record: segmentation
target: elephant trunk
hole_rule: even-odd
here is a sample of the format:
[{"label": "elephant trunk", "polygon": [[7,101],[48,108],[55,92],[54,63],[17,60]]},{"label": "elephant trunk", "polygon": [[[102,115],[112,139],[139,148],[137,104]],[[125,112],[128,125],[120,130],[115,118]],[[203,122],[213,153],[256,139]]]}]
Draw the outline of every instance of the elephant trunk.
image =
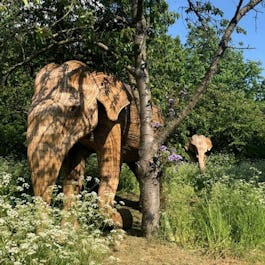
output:
[{"label": "elephant trunk", "polygon": [[205,153],[200,151],[199,149],[198,151],[198,155],[197,155],[199,166],[201,172],[205,172],[205,163],[206,157]]},{"label": "elephant trunk", "polygon": [[65,156],[69,150],[67,146],[62,144],[62,142],[65,138],[62,130],[58,130],[59,126],[56,122],[52,121],[46,117],[47,118],[42,120],[36,119],[29,119],[27,134],[28,152],[27,152],[33,187],[35,196],[42,197],[45,202],[50,203],[52,189],[55,183]]},{"label": "elephant trunk", "polygon": [[29,127],[27,132],[28,146],[28,154],[29,166],[31,171],[31,175],[34,192],[34,195],[37,196],[42,197],[45,202],[50,203],[52,189],[55,183],[61,167],[63,160],[64,152],[55,147],[58,145],[58,141],[53,142],[53,139],[57,138],[55,134],[50,132],[56,129],[52,127],[54,126],[44,128],[43,126],[37,126],[32,122]]},{"label": "elephant trunk", "polygon": [[34,194],[35,196],[40,197],[48,204],[50,204],[52,190],[54,186],[62,164],[62,159],[57,155],[50,151],[35,150],[32,152],[28,150],[28,157],[30,162],[29,164],[31,171],[31,177],[33,186]]}]

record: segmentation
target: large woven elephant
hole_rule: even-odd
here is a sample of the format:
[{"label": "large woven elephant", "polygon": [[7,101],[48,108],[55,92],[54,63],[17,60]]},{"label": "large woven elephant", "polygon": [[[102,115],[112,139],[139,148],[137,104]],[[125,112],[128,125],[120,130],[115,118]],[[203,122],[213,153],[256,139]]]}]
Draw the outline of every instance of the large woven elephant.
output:
[{"label": "large woven elephant", "polygon": [[203,136],[205,135],[200,135],[194,134],[189,140],[189,142],[187,146],[185,146],[185,148],[191,159],[192,160],[194,161],[198,161],[199,167],[202,172],[206,171],[205,170],[206,152],[210,151],[212,148],[212,143],[210,138]]},{"label": "large woven elephant", "polygon": [[[100,198],[99,207],[103,209],[109,209],[105,205],[113,206],[114,197],[118,186],[121,165],[124,161],[134,170],[134,163],[138,160],[139,136],[140,132],[139,117],[136,105],[128,87],[113,77],[103,73],[91,72],[84,63],[77,61],[69,61],[60,65],[48,64],[38,72],[35,81],[35,90],[28,116],[27,140],[28,144],[28,158],[31,171],[34,194],[42,198],[45,202],[50,203],[52,190],[60,171],[63,179],[63,191],[67,199],[64,208],[69,208],[73,202],[71,198],[73,194],[78,194],[82,186],[82,179],[85,169],[85,160],[92,152],[97,154],[100,172],[100,181],[98,193]],[[159,109],[153,106],[153,122],[157,124],[163,122]],[[122,227],[122,219],[118,212],[113,211],[109,213],[116,224]]]}]

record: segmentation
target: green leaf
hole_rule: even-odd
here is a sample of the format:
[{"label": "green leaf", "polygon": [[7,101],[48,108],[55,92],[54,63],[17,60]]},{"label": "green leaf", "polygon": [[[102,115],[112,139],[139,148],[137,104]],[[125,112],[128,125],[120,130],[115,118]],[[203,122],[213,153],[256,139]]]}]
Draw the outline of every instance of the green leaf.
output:
[{"label": "green leaf", "polygon": [[28,0],[21,0],[23,1],[25,6],[29,6],[29,4]]}]

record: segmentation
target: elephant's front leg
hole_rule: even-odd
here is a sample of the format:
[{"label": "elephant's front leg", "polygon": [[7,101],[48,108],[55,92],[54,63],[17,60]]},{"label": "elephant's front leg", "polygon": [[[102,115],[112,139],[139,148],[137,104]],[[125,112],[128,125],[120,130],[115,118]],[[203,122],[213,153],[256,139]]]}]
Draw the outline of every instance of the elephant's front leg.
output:
[{"label": "elephant's front leg", "polygon": [[114,200],[118,185],[119,181],[121,164],[121,129],[120,124],[116,123],[109,130],[105,132],[101,132],[99,141],[102,143],[98,151],[100,174],[101,181],[100,181],[98,193],[99,197],[99,206],[102,211],[113,219],[114,223],[119,227],[123,227],[123,222],[120,214],[113,208],[114,204]]},{"label": "elephant's front leg", "polygon": [[[83,184],[82,180],[82,176],[84,176],[85,170],[85,159],[78,147],[73,147],[70,151],[68,155],[65,159],[62,166],[62,170],[61,172],[63,180],[64,205],[63,211],[67,211],[76,204],[76,197],[80,192]],[[74,227],[76,228],[79,226],[75,217],[71,217],[67,219],[72,222]],[[64,218],[61,223],[64,224],[66,220]]]}]

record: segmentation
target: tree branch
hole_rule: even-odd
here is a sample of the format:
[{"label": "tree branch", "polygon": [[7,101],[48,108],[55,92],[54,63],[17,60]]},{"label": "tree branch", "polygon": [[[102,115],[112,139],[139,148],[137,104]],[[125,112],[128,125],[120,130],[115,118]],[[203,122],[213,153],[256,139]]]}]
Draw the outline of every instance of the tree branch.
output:
[{"label": "tree branch", "polygon": [[30,56],[27,57],[22,61],[16,64],[9,68],[3,76],[2,82],[1,80],[2,85],[5,85],[7,81],[7,80],[11,73],[17,69],[17,68],[22,66],[28,63],[35,58],[41,54],[44,53],[53,48],[56,46],[60,46],[71,43],[77,42],[77,40],[70,39],[68,40],[64,40],[54,43],[53,43],[46,47],[34,53]]},{"label": "tree branch", "polygon": [[192,1],[190,0],[188,0],[189,8],[187,12],[191,12],[190,11],[194,12],[197,17],[199,22],[202,24],[203,28],[206,28],[205,23],[205,19],[203,17],[194,5]]},{"label": "tree branch", "polygon": [[74,4],[72,0],[70,7],[66,13],[56,21],[50,26],[53,27],[54,27],[64,19],[70,14],[74,5]]},{"label": "tree branch", "polygon": [[228,48],[230,48],[236,50],[253,50],[257,48],[253,47],[250,47],[249,45],[245,47],[228,46]]},{"label": "tree branch", "polygon": [[[118,57],[118,55],[116,53],[111,50],[110,50],[108,46],[100,42],[94,42],[94,46],[95,45],[101,49],[102,50],[108,53],[112,56],[117,59]],[[135,76],[135,68],[129,65],[126,65],[125,67],[126,69],[129,73],[130,74],[134,76]]]},{"label": "tree branch", "polygon": [[199,100],[202,94],[206,90],[218,68],[218,64],[220,59],[223,55],[228,46],[228,44],[230,37],[238,23],[244,15],[252,9],[257,5],[263,1],[261,0],[252,0],[246,5],[240,9],[242,5],[243,0],[240,0],[233,17],[227,27],[219,43],[217,50],[213,59],[204,77],[199,85],[196,89],[191,99],[191,100],[178,117],[177,119],[170,121],[164,131],[162,131],[158,138],[157,137],[156,141],[159,147],[165,142],[169,135],[170,135],[175,131],[177,127],[191,112]]}]

